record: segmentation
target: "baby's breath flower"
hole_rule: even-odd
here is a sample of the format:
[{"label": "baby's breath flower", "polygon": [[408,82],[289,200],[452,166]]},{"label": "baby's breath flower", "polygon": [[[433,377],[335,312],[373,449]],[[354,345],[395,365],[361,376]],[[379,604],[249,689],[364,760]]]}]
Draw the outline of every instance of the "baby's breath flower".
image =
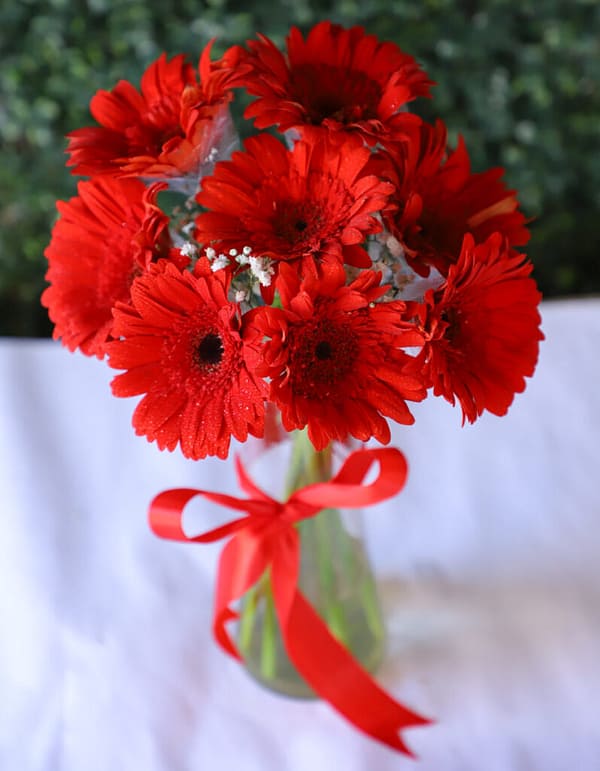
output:
[{"label": "baby's breath flower", "polygon": [[220,254],[211,262],[211,271],[216,272],[219,270],[226,268],[229,264],[229,258],[224,254]]},{"label": "baby's breath flower", "polygon": [[262,286],[270,286],[272,277],[274,274],[274,270],[269,259],[265,257],[258,257],[250,256],[249,259],[250,271],[258,280]]},{"label": "baby's breath flower", "polygon": [[197,255],[198,249],[196,245],[188,241],[184,242],[180,248],[180,251],[183,256],[192,258]]}]

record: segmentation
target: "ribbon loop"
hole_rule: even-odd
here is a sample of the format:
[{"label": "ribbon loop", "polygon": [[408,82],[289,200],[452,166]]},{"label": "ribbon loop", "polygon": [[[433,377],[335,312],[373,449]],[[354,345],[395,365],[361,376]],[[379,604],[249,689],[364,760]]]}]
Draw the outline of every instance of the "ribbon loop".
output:
[{"label": "ribbon loop", "polygon": [[[351,453],[331,482],[312,484],[298,491],[290,498],[290,502],[296,500],[321,508],[330,507],[358,508],[380,502],[394,496],[402,490],[406,481],[407,473],[407,465],[404,455],[395,448],[383,448],[358,451]],[[379,472],[374,481],[367,485],[362,484],[374,462],[379,462]]]}]

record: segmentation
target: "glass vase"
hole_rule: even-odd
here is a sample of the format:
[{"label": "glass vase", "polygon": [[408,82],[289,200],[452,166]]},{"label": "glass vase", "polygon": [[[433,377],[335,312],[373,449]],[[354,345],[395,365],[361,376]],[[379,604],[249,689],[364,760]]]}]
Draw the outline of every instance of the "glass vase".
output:
[{"label": "glass vase", "polygon": [[[299,589],[327,625],[330,631],[368,671],[373,672],[381,662],[384,649],[384,627],[373,574],[366,552],[362,531],[362,512],[357,510],[324,509],[315,516],[297,523],[301,545]],[[316,696],[296,670],[286,653],[277,620],[268,571],[243,598],[238,627],[238,646],[248,671],[262,684],[273,690],[290,696],[310,698]],[[321,452],[316,452],[304,431],[298,431],[258,452],[250,465],[253,480],[273,496],[284,500],[295,490],[310,484],[330,480],[352,447],[335,444]]]}]

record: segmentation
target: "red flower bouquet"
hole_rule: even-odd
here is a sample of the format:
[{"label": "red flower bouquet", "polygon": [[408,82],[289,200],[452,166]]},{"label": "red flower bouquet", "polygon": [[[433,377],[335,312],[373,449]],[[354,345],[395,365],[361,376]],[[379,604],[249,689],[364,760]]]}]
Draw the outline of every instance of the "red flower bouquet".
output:
[{"label": "red flower bouquet", "polygon": [[[259,675],[266,682],[278,655],[286,658],[302,681],[368,735],[394,748],[409,753],[399,731],[428,721],[390,698],[367,673],[374,663],[359,651],[340,605],[328,600],[322,607],[307,598],[299,578],[310,523],[328,515],[352,584],[360,588],[363,626],[379,631],[371,585],[358,579],[358,559],[340,525],[339,510],[372,504],[400,492],[406,476],[405,458],[394,448],[349,450],[349,441],[390,443],[390,422],[413,424],[410,405],[432,393],[462,407],[463,421],[474,422],[485,410],[503,416],[536,367],[540,339],[539,294],[523,251],[529,234],[515,194],[502,181],[502,168],[472,173],[464,140],[450,149],[442,120],[429,124],[407,110],[412,99],[430,96],[431,81],[412,56],[356,27],[348,30],[324,21],[304,36],[292,28],[283,53],[263,35],[212,60],[209,44],[195,68],[181,56],[159,58],[144,72],[140,89],[125,81],[92,97],[91,112],[99,125],[71,132],[67,151],[72,172],[88,176],[73,199],[57,204],[60,214],[47,250],[49,286],[42,296],[58,337],[70,349],[103,358],[115,369],[114,395],[141,397],[132,419],[137,434],[192,459],[229,456],[232,439],[264,438],[271,445],[287,433],[295,436],[283,504],[256,486],[239,459],[235,460],[245,499],[207,491],[173,490],[157,495],[150,508],[151,528],[161,537],[202,542],[227,537],[218,574],[214,634],[226,651],[251,663],[258,614],[273,630],[261,640]],[[245,514],[215,530],[188,540],[181,527],[182,508],[196,494]],[[258,132],[240,147],[228,106],[239,88],[257,98],[245,110]],[[320,541],[317,574],[331,584],[331,557]],[[231,605],[245,597],[237,646],[225,626],[238,615]],[[332,445],[346,447],[348,458],[334,472]],[[364,481],[373,463],[380,469],[373,482]]]}]

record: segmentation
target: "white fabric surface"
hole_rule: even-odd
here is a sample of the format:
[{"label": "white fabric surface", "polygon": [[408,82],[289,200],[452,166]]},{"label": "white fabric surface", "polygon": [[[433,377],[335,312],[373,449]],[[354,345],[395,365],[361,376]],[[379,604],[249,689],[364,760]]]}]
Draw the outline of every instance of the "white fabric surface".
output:
[{"label": "white fabric surface", "polygon": [[[359,734],[325,703],[288,700],[263,690],[213,644],[210,628],[216,558],[221,547],[169,543],[155,538],[147,529],[146,512],[150,498],[163,489],[188,485],[234,492],[232,463],[215,460],[193,463],[159,450],[133,434],[129,421],[135,401],[112,398],[108,384],[113,374],[104,363],[71,354],[52,341],[0,341],[0,461],[3,509],[0,542],[0,770],[7,771],[285,771],[420,769],[424,771],[598,771],[600,767],[600,576],[600,492],[597,444],[600,433],[600,299],[544,303],[544,334],[538,372],[503,420],[487,415],[473,426],[460,427],[460,411],[433,397],[415,408],[416,426],[394,430],[394,443],[409,457],[410,477],[405,491],[392,502],[373,507],[365,516],[368,544],[380,583],[389,633],[388,655],[377,678],[394,696],[439,722],[404,734],[420,759],[416,764]],[[199,531],[213,525],[198,506],[192,512],[189,529]]]}]

